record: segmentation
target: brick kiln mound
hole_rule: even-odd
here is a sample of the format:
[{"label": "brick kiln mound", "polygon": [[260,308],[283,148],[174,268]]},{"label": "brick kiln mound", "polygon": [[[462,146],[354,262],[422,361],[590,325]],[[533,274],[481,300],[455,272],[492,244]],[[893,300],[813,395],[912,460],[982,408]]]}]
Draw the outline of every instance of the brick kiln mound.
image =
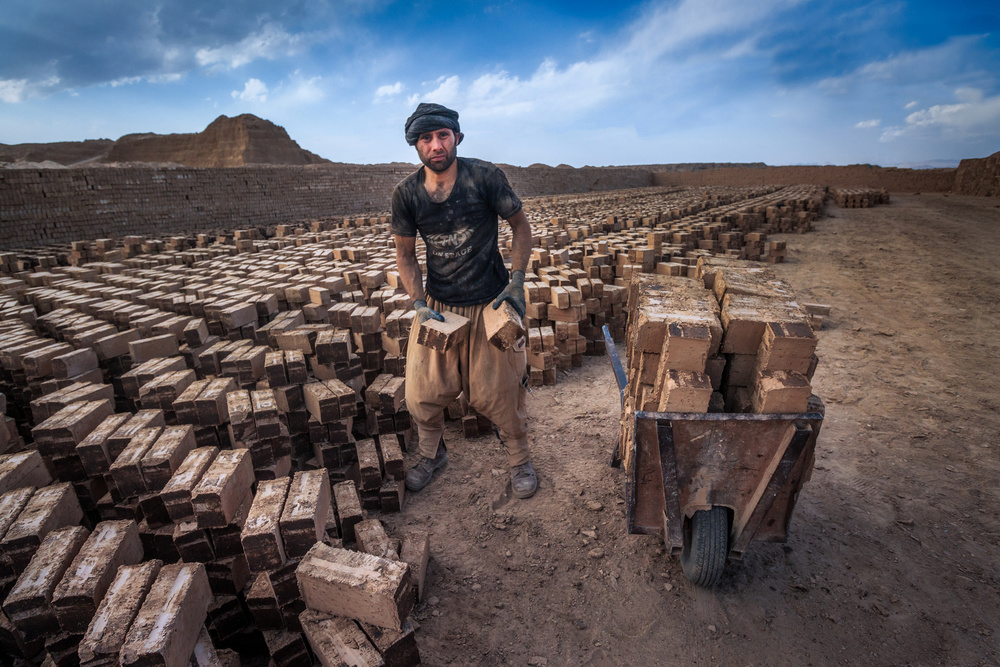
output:
[{"label": "brick kiln mound", "polygon": [[231,118],[221,115],[199,133],[161,135],[153,134],[135,134],[122,136],[111,148],[105,161],[118,163],[131,162],[169,162],[192,167],[230,167],[254,164],[300,165],[329,164],[329,161],[301,148],[288,134],[284,128],[249,113]]},{"label": "brick kiln mound", "polygon": [[955,193],[979,196],[1000,196],[1000,151],[986,158],[968,159],[962,159],[957,170],[954,188]]}]

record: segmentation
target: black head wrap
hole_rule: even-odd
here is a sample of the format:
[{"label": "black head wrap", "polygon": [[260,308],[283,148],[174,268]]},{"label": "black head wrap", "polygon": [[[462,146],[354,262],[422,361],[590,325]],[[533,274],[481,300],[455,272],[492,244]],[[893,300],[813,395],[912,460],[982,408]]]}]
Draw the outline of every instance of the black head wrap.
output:
[{"label": "black head wrap", "polygon": [[451,129],[457,134],[461,133],[458,120],[459,116],[457,112],[438,104],[430,103],[420,103],[416,109],[407,120],[405,126],[405,135],[407,143],[412,146],[416,145],[418,139],[421,134],[443,128]]}]

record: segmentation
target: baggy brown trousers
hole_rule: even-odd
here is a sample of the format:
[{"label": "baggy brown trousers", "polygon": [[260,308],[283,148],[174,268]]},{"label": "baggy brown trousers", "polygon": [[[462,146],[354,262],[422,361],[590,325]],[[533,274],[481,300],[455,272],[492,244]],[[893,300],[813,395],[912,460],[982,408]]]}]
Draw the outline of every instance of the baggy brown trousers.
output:
[{"label": "baggy brown trousers", "polygon": [[417,428],[419,448],[423,457],[434,458],[444,431],[444,411],[463,391],[472,408],[492,421],[499,429],[509,466],[521,465],[529,460],[527,433],[526,390],[522,382],[526,369],[526,355],[523,349],[501,351],[490,343],[486,335],[482,315],[483,309],[492,307],[492,302],[468,307],[452,307],[428,298],[428,304],[433,310],[454,312],[470,320],[470,330],[466,340],[443,353],[416,343],[419,325],[414,320],[407,346],[405,397],[407,408]]}]

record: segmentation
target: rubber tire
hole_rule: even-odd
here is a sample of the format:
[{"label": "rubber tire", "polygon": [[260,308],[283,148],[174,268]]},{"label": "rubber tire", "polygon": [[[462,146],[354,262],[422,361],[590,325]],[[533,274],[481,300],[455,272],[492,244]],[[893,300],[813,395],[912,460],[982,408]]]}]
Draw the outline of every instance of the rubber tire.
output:
[{"label": "rubber tire", "polygon": [[728,554],[729,524],[729,513],[725,507],[715,506],[710,510],[697,511],[686,525],[684,544],[681,556],[682,570],[688,580],[699,586],[712,587],[718,582],[724,570]]}]

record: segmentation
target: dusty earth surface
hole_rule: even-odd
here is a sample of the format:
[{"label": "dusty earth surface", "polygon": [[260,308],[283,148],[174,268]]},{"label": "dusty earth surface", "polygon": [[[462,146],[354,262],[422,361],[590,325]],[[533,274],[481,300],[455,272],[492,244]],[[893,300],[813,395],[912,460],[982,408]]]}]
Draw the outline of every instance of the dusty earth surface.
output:
[{"label": "dusty earth surface", "polygon": [[431,530],[432,554],[424,600],[415,610],[421,654],[426,664],[614,665],[971,665],[1000,663],[1000,500],[998,496],[1000,411],[1000,200],[962,196],[895,194],[891,206],[847,210],[830,206],[813,233],[787,237],[789,262],[774,269],[796,288],[800,300],[830,304],[834,310],[819,334],[820,365],[813,387],[828,405],[813,475],[799,497],[787,544],[753,543],[742,562],[730,562],[719,586],[710,590],[692,587],[655,537],[625,534],[622,472],[607,465],[617,430],[617,392],[608,358],[589,357],[554,387],[535,388],[529,399],[534,463],[541,479],[539,493],[525,502],[510,498],[504,461],[495,437],[465,440],[454,424],[446,434],[451,462],[422,493],[409,495],[403,514],[386,518],[391,530],[414,524]]}]

